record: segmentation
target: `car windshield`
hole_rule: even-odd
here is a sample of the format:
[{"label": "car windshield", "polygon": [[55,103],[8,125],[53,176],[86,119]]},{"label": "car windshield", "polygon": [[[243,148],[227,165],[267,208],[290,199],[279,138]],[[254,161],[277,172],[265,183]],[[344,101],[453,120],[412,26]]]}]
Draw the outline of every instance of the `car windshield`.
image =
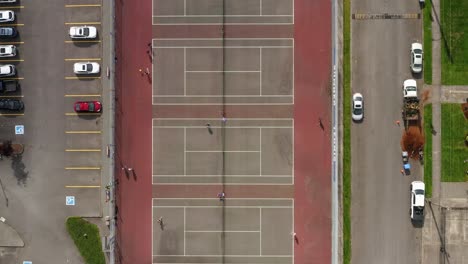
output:
[{"label": "car windshield", "polygon": [[363,113],[363,109],[361,108],[354,108],[353,113],[356,115],[361,115]]},{"label": "car windshield", "polygon": [[408,92],[409,91],[416,91],[417,90],[416,87],[410,86],[406,88]]},{"label": "car windshield", "polygon": [[92,65],[93,64],[86,64],[86,71],[91,72],[93,68]]},{"label": "car windshield", "polygon": [[75,110],[78,111],[80,111],[80,105],[78,104],[75,105]]},{"label": "car windshield", "polygon": [[90,102],[88,104],[88,110],[90,111],[94,111],[94,103]]},{"label": "car windshield", "polygon": [[0,53],[6,53],[6,49],[4,48],[0,48]]},{"label": "car windshield", "polygon": [[420,49],[416,49],[415,48],[414,53],[418,54],[422,54],[422,50]]},{"label": "car windshield", "polygon": [[89,28],[83,28],[83,30],[82,35],[87,36],[89,35]]},{"label": "car windshield", "polygon": [[416,195],[424,195],[424,190],[418,189],[416,189],[415,192]]}]

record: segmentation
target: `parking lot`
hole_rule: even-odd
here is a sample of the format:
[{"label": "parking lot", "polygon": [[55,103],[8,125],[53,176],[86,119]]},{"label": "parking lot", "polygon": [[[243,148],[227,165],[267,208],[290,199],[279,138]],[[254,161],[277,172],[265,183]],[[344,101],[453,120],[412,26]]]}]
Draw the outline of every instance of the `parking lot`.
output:
[{"label": "parking lot", "polygon": [[[102,1],[92,0],[54,2],[22,0],[15,4],[0,5],[0,10],[13,10],[16,15],[16,21],[0,25],[16,27],[19,36],[11,39],[0,39],[0,45],[15,45],[18,51],[16,57],[0,58],[0,64],[12,64],[16,66],[17,76],[0,78],[2,80],[18,80],[20,88],[17,92],[2,94],[0,98],[21,99],[24,103],[24,110],[16,112],[10,111],[0,111],[0,140],[11,140],[15,143],[23,144],[25,150],[22,156],[12,159],[4,158],[0,163],[2,174],[3,195],[0,201],[0,216],[5,217],[6,223],[16,230],[24,240],[25,247],[19,249],[11,248],[0,256],[0,263],[14,263],[26,260],[36,263],[80,263],[82,258],[63,227],[67,216],[102,216],[103,191],[101,173],[106,152],[103,146],[103,114],[97,113],[77,114],[74,109],[74,103],[78,101],[103,101],[102,77],[103,66],[101,32]],[[72,41],[68,35],[69,27],[86,25],[97,27],[98,35],[96,39]],[[101,73],[79,78],[73,71],[74,62],[89,62],[101,63]],[[17,126],[23,126],[22,134],[15,134]]]}]

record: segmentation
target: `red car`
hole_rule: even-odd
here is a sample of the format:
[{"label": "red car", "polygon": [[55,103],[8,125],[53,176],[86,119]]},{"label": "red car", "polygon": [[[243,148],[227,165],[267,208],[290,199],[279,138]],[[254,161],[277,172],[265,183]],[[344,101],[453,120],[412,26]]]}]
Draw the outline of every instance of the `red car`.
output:
[{"label": "red car", "polygon": [[75,103],[75,107],[74,108],[76,112],[89,112],[98,113],[102,111],[102,106],[101,102],[97,101],[80,101]]}]

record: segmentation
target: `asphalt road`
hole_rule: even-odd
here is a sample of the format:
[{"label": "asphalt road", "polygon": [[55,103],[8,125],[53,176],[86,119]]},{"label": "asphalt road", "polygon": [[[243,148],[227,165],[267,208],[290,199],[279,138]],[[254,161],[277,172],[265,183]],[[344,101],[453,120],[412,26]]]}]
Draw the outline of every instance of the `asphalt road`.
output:
[{"label": "asphalt road", "polygon": [[[352,93],[359,92],[364,95],[365,117],[363,123],[353,123],[351,128],[352,160],[352,264],[391,264],[420,263],[421,249],[421,228],[412,224],[409,215],[410,196],[409,192],[410,182],[421,178],[420,164],[413,160],[411,176],[403,176],[400,172],[402,165],[400,144],[403,128],[395,124],[395,120],[401,120],[402,92],[402,84],[405,79],[418,78],[418,85],[422,85],[420,76],[412,76],[409,68],[410,58],[409,54],[410,44],[414,41],[421,41],[422,19],[352,20]],[[408,1],[404,0],[386,1],[357,0],[352,2],[351,13],[381,14],[382,13],[397,14],[420,13],[418,1]]]},{"label": "asphalt road", "polygon": [[[25,109],[24,116],[0,116],[0,140],[8,139],[25,145],[25,151],[21,158],[14,160],[6,158],[0,161],[1,180],[0,201],[0,216],[5,217],[6,223],[18,231],[25,244],[25,248],[0,248],[0,263],[21,263],[27,259],[36,263],[82,263],[82,259],[65,228],[65,221],[68,216],[77,215],[96,216],[100,214],[100,189],[70,189],[65,186],[78,185],[101,185],[100,173],[92,171],[69,172],[65,168],[69,166],[87,166],[91,161],[99,164],[101,156],[88,153],[68,153],[65,149],[101,149],[100,135],[72,136],[64,132],[74,130],[101,130],[99,116],[83,118],[65,115],[73,111],[73,101],[90,98],[77,96],[70,99],[65,94],[102,94],[100,80],[92,80],[85,83],[75,80],[66,80],[65,77],[72,76],[72,62],[65,61],[66,58],[95,58],[100,56],[100,48],[82,46],[66,43],[68,26],[64,22],[95,21],[90,15],[96,13],[99,21],[101,11],[91,11],[80,8],[67,9],[65,5],[69,1],[33,1],[21,0],[17,5],[25,7],[11,9],[16,12],[18,25],[19,37],[13,40],[19,49],[17,58],[25,61],[13,62],[17,67]],[[75,195],[78,204],[74,207],[64,205],[66,195]],[[25,135],[14,135],[14,125],[25,125]],[[0,40],[3,44],[11,40]]]}]

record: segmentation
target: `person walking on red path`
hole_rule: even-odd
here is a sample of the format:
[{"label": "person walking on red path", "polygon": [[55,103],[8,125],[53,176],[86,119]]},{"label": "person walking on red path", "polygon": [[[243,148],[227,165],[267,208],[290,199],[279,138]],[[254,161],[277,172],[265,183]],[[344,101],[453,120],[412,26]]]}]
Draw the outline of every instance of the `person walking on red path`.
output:
[{"label": "person walking on red path", "polygon": [[319,118],[319,125],[322,130],[324,130],[325,129],[321,118]]},{"label": "person walking on red path", "polygon": [[223,202],[225,201],[225,193],[223,192],[219,193],[217,194],[219,195],[217,195],[220,201]]}]

